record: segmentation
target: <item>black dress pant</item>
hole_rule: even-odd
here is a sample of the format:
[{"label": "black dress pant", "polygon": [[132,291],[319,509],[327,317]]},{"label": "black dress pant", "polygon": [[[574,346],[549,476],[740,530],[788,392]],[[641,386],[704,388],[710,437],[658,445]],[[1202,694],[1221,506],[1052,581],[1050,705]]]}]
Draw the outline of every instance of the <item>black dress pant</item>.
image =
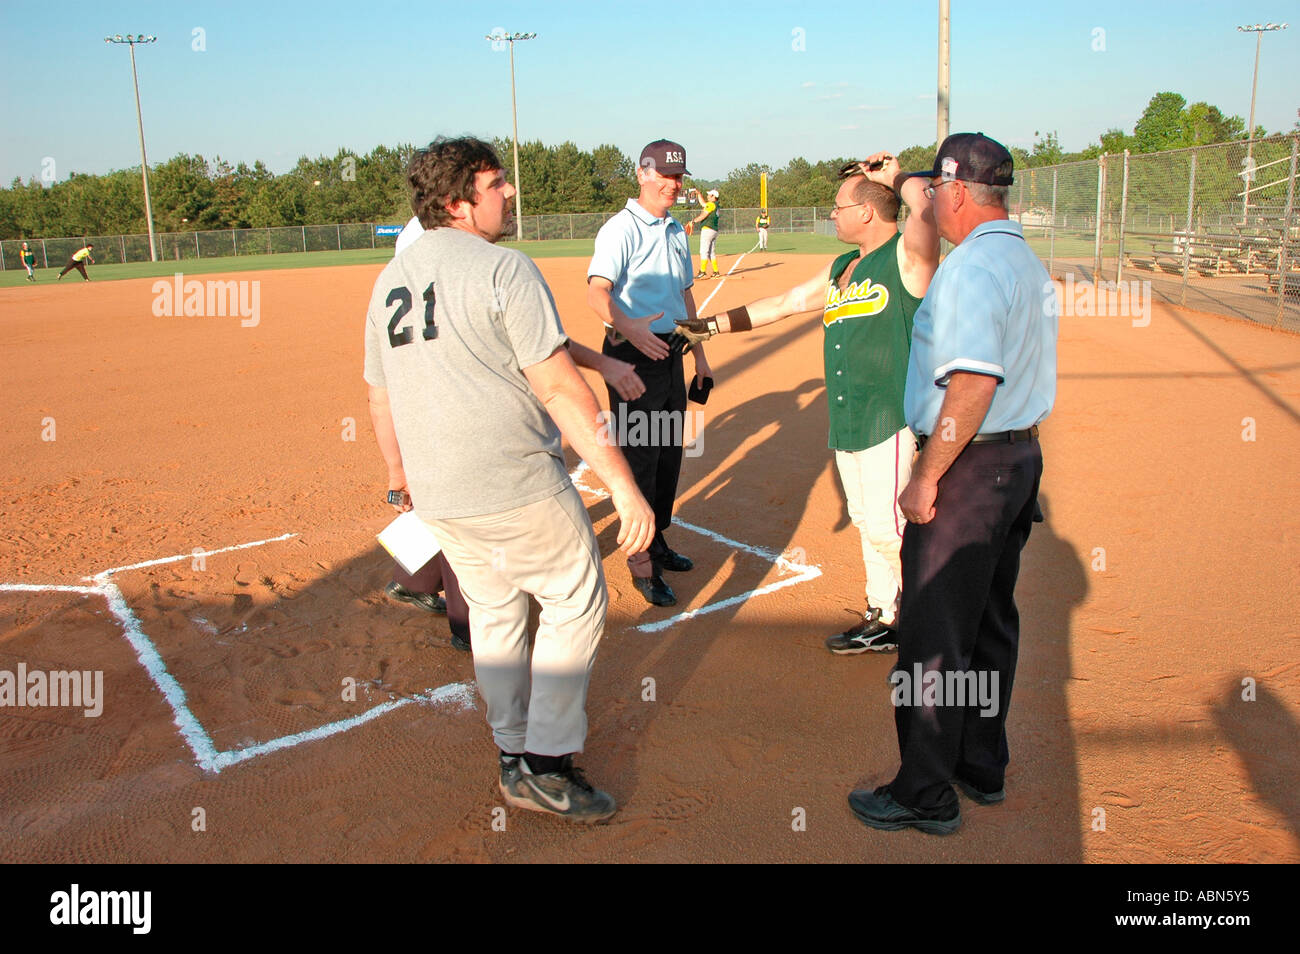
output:
[{"label": "black dress pant", "polygon": [[441,590],[444,594],[448,620],[452,633],[467,641],[471,640],[469,624],[468,606],[461,593],[457,577],[448,563],[444,554],[440,552],[414,574],[409,574],[394,560],[393,581],[411,592],[436,594]]},{"label": "black dress pant", "polygon": [[[655,514],[655,536],[649,548],[650,558],[655,559],[669,552],[663,533],[671,523],[683,455],[682,441],[686,423],[687,393],[681,353],[670,353],[665,359],[651,360],[628,341],[613,344],[607,334],[601,353],[632,364],[645,385],[645,393],[634,401],[624,401],[613,388],[607,388],[612,419],[610,425],[628,462],[636,483]],[[660,339],[670,343],[670,335],[660,334]]]},{"label": "black dress pant", "polygon": [[937,704],[897,705],[894,713],[902,765],[890,789],[898,803],[921,810],[944,809],[958,800],[949,780],[959,776],[984,792],[1001,790],[1009,757],[1005,727],[1018,653],[1019,619],[1014,597],[1021,551],[1031,530],[1042,467],[1040,443],[1034,439],[1018,443],[969,444],[939,481],[935,517],[930,523],[906,525],[901,550],[902,580],[897,675],[931,671],[982,673],[990,690],[996,673],[996,712],[967,697],[966,705],[955,705],[954,697],[941,695]]}]

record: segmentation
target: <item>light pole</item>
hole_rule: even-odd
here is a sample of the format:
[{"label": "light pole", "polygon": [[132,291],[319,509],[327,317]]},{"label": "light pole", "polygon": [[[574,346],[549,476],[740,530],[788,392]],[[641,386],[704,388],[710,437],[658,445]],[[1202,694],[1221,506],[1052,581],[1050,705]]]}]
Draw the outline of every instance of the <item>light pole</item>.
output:
[{"label": "light pole", "polygon": [[1237,26],[1239,32],[1256,32],[1257,40],[1248,128],[1248,150],[1244,172],[1245,184],[1243,196],[1243,225],[1247,223],[1249,195],[1255,172],[1253,162],[1253,140],[1255,128],[1255,109],[1259,59],[1262,33],[1287,29],[1288,23],[1276,24],[1271,22],[1264,24]]},{"label": "light pole", "polygon": [[142,163],[142,176],[146,216],[149,239],[151,261],[157,261],[157,255],[148,178],[148,168],[143,128],[134,50],[134,45],[156,42],[157,36],[133,35],[119,36],[105,37],[105,43],[129,44],[131,61]]},{"label": "light pole", "polygon": [[939,0],[939,36],[937,110],[936,125],[936,149],[949,134],[950,88],[950,0]]},{"label": "light pole", "polygon": [[529,40],[537,37],[537,33],[519,33],[507,34],[500,32],[484,36],[497,48],[496,44],[508,41],[510,48],[511,83],[512,106],[514,183],[516,190],[515,205],[517,240],[522,241],[521,187],[519,170],[518,147],[517,112],[515,89],[514,44],[517,41]]}]

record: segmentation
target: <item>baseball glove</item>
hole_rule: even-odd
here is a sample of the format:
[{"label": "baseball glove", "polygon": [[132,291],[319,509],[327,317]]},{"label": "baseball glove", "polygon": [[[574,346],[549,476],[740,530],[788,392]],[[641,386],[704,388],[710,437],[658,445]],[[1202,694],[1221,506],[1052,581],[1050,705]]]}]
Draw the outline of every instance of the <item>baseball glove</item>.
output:
[{"label": "baseball glove", "polygon": [[688,221],[684,227],[685,231],[688,236],[692,236],[694,231],[694,221]]},{"label": "baseball glove", "polygon": [[682,340],[684,350],[688,352],[696,345],[719,333],[718,325],[716,318],[698,318],[692,319],[677,319],[674,336]]}]

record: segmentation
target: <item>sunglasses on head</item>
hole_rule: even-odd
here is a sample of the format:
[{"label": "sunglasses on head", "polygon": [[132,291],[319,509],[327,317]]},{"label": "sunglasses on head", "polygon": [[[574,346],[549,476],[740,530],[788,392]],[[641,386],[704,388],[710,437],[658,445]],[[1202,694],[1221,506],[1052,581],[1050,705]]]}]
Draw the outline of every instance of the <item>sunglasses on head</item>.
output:
[{"label": "sunglasses on head", "polygon": [[838,178],[843,179],[856,175],[862,174],[868,171],[877,171],[884,167],[884,160],[877,160],[870,163],[862,161],[852,161],[843,165],[839,171]]}]

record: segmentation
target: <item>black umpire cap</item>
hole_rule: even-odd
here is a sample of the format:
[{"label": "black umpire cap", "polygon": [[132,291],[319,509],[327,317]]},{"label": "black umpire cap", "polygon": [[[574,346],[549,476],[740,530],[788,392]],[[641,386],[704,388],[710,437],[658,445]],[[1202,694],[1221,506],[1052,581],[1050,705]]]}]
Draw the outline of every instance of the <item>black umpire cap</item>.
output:
[{"label": "black umpire cap", "polygon": [[981,133],[955,133],[945,139],[937,152],[933,169],[909,173],[906,177],[942,178],[945,182],[956,179],[997,186],[1007,186],[1013,184],[1013,157],[1003,145]]}]

